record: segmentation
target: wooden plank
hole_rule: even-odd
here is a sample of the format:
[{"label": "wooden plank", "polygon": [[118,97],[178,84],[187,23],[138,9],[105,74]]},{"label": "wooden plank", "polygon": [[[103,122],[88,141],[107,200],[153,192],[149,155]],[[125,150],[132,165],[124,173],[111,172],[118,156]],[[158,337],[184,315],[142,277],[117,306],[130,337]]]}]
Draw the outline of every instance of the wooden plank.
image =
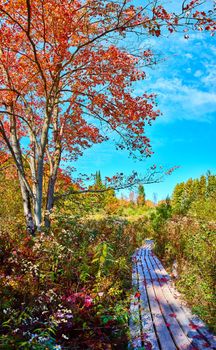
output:
[{"label": "wooden plank", "polygon": [[166,279],[166,283],[171,284],[172,281],[170,276],[164,268],[159,259],[155,256],[153,252],[150,253],[150,254],[153,259],[153,262],[155,266],[155,272],[157,273],[158,277],[162,279]]},{"label": "wooden plank", "polygon": [[[196,326],[199,327],[197,331],[200,334],[206,339],[206,342],[202,344],[205,345],[204,349],[208,348],[210,350],[216,350],[216,338],[208,329],[205,324],[197,315],[193,315],[189,309],[183,306],[183,309],[186,315],[188,315],[188,317],[190,317],[191,322],[196,328]],[[210,347],[207,346],[209,343]],[[202,349],[203,350],[203,348],[200,348],[200,350]]]},{"label": "wooden plank", "polygon": [[159,303],[164,317],[166,321],[166,324],[171,332],[175,343],[178,349],[185,350],[185,349],[189,349],[192,342],[186,335],[183,331],[180,325],[175,317],[173,317],[173,311],[170,306],[171,301],[170,300],[168,301],[164,294],[160,284],[158,280],[158,276],[155,272],[153,265],[151,264],[152,256],[149,255],[145,257],[146,264],[149,270],[149,274],[151,275],[153,285],[157,299]]},{"label": "wooden plank", "polygon": [[148,298],[145,284],[143,280],[143,275],[142,266],[141,262],[138,262],[137,264],[139,279],[139,290],[141,294],[140,297],[140,302],[141,310],[140,308],[141,313],[142,329],[142,337],[144,341],[144,345],[145,345],[149,342],[151,345],[151,349],[154,350],[159,350],[159,346],[158,343],[153,324],[153,322],[150,309],[149,308]]},{"label": "wooden plank", "polygon": [[[131,300],[130,307],[130,315],[129,324],[131,339],[131,341],[129,345],[129,349],[133,349],[135,350],[141,348],[142,344],[141,339],[141,326],[140,321],[139,302],[139,298],[133,295]],[[132,278],[132,285],[137,291],[138,286],[137,271],[136,262],[133,263]]]},{"label": "wooden plank", "polygon": [[[165,284],[161,286],[164,291],[165,295],[169,296],[169,298],[172,298],[172,306],[174,313],[179,315],[178,319],[184,329],[184,333],[185,332],[189,338],[193,339],[193,343],[195,344],[198,349],[202,350],[204,346],[210,349],[216,349],[216,342],[215,338],[208,330],[203,322],[197,316],[192,314],[190,310],[185,306],[183,302],[179,299],[180,295],[174,287],[170,284]],[[155,265],[160,271],[164,275],[168,274],[167,273],[160,261],[155,255],[153,258]],[[210,347],[207,346],[209,343]],[[196,326],[198,327],[196,330]]]},{"label": "wooden plank", "polygon": [[156,297],[149,272],[147,267],[145,263],[145,258],[142,258],[142,277],[145,278],[146,284],[146,290],[149,298],[149,302],[154,324],[159,342],[162,350],[176,350],[176,347],[173,341],[169,331],[166,325],[162,314]]},{"label": "wooden plank", "polygon": [[143,247],[146,251],[151,250],[152,250],[154,245],[154,241],[149,239],[145,240],[145,243]]},{"label": "wooden plank", "polygon": [[208,330],[203,322],[196,316],[191,314],[190,310],[186,308],[179,297],[179,293],[173,288],[170,277],[157,257],[152,253],[153,241],[149,239],[142,248],[136,250],[133,256],[133,266],[132,281],[135,291],[130,307],[130,329],[132,341],[129,347],[131,349],[141,349],[143,344],[151,346],[152,350],[190,350],[194,349],[199,350],[206,348],[216,350],[216,342],[214,337]]},{"label": "wooden plank", "polygon": [[[193,329],[189,326],[191,321],[190,320],[186,315],[183,309],[179,300],[171,291],[167,283],[162,283],[160,285],[164,295],[171,305],[173,315],[175,316],[177,321],[178,321],[187,337],[190,338],[194,345],[199,349],[203,349],[204,339],[199,337],[199,332],[198,334],[197,330],[191,330]],[[158,276],[161,276],[156,272],[158,271],[158,267],[155,262],[154,257],[152,259],[152,264],[155,271]]]},{"label": "wooden plank", "polygon": [[[193,339],[193,343],[199,348],[197,349],[203,349],[204,344],[207,347],[205,340],[209,342],[210,346],[216,347],[216,343],[215,343],[213,335],[210,334],[207,330],[203,332],[203,328],[205,328],[205,324],[198,318],[196,318],[196,321],[193,321],[193,316],[189,310],[186,311],[177,295],[177,291],[172,287],[168,286],[165,284],[166,285],[162,285],[162,289],[164,289],[164,293],[172,299],[172,306],[173,310],[178,316],[179,321],[188,337],[192,338]],[[193,329],[193,324],[195,324],[199,325],[199,329]],[[209,339],[205,337],[206,333],[210,338]],[[199,335],[203,335],[203,337],[201,336]],[[201,324],[199,322],[200,320]]]}]

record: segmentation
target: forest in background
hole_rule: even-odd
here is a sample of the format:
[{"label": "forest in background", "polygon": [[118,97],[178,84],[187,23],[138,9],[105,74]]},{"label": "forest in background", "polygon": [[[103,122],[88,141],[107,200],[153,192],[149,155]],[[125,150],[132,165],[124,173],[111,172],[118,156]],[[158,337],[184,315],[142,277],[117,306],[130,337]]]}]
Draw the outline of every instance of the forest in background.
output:
[{"label": "forest in background", "polygon": [[[0,291],[1,304],[0,317],[3,321],[0,330],[0,344],[3,349],[126,349],[130,337],[128,327],[130,301],[137,292],[131,285],[131,257],[136,248],[142,245],[145,238],[155,239],[155,252],[161,258],[169,272],[173,275],[177,286],[192,309],[196,313],[208,324],[211,329],[215,331],[215,309],[214,298],[215,288],[216,176],[209,172],[197,179],[190,179],[186,182],[177,184],[171,197],[156,204],[146,199],[144,187],[141,185],[126,198],[117,198],[114,190],[96,193],[76,194],[57,201],[51,217],[52,225],[50,229],[44,229],[33,237],[26,231],[17,173],[8,158],[1,163],[0,180],[0,261]],[[57,185],[57,194],[74,186],[70,177],[61,172]],[[99,172],[96,172],[94,184],[89,189],[98,191],[106,188]]]}]

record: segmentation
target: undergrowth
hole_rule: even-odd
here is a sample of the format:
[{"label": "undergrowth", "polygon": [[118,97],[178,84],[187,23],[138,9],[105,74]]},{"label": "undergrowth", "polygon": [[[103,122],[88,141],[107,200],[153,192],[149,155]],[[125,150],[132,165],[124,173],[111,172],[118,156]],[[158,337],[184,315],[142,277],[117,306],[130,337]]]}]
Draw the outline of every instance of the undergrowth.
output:
[{"label": "undergrowth", "polygon": [[125,220],[115,218],[87,219],[60,216],[53,218],[53,224],[51,232],[44,232],[31,239],[23,230],[5,230],[0,233],[1,248],[0,257],[1,261],[0,272],[0,293],[1,301],[0,316],[2,323],[0,330],[0,349],[95,349],[126,349],[129,338],[128,327],[129,308],[131,291],[131,256],[135,249],[141,244],[145,234],[142,229],[144,223],[134,225]]}]

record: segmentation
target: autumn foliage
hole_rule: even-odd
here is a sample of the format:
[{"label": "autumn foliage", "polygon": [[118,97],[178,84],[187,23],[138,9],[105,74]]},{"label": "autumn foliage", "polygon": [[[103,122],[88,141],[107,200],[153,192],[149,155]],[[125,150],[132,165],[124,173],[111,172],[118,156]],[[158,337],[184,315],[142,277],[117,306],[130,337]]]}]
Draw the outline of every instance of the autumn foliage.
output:
[{"label": "autumn foliage", "polygon": [[[117,2],[94,0],[79,1],[25,0],[1,1],[0,3],[0,85],[1,94],[0,101],[0,146],[11,154],[18,173],[27,227],[31,233],[40,228],[43,220],[42,212],[43,202],[46,202],[46,212],[45,223],[49,227],[49,216],[54,205],[56,185],[60,163],[64,160],[76,160],[84,150],[96,143],[101,143],[109,137],[118,136],[116,144],[117,148],[126,149],[133,155],[150,156],[151,152],[150,140],[145,133],[145,125],[150,123],[160,114],[154,104],[154,95],[145,93],[136,97],[133,92],[133,83],[146,77],[142,66],[155,64],[154,54],[147,48],[141,52],[131,52],[117,44],[119,39],[123,42],[128,33],[136,33],[146,36],[159,36],[163,27],[172,32],[186,23],[187,28],[207,30],[214,34],[215,24],[209,13],[199,12],[198,1],[185,2],[180,14],[169,13],[161,4],[149,2],[143,7],[135,7],[130,0]],[[43,185],[45,173],[45,165],[49,167],[48,187],[44,192]],[[26,174],[25,162],[29,163],[31,181]]]}]

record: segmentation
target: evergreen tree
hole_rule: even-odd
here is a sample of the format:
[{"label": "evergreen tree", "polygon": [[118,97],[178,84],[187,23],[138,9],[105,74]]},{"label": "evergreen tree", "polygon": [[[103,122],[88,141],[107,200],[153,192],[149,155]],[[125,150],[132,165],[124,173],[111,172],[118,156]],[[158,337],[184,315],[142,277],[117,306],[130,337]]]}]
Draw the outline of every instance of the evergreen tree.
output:
[{"label": "evergreen tree", "polygon": [[172,196],[172,205],[174,209],[175,212],[180,213],[181,211],[184,195],[184,186],[185,186],[183,182],[178,184],[177,184],[174,189]]},{"label": "evergreen tree", "polygon": [[145,192],[144,187],[141,183],[138,188],[138,191],[137,204],[138,205],[140,206],[145,205]]},{"label": "evergreen tree", "polygon": [[212,198],[216,199],[216,176],[211,174],[210,172],[211,171],[207,172],[207,190],[206,188],[207,196],[210,198]]},{"label": "evergreen tree", "polygon": [[195,179],[194,178],[193,183],[195,198],[198,198],[201,192],[200,189],[200,179]]},{"label": "evergreen tree", "polygon": [[[112,205],[116,205],[117,200],[114,189],[112,189],[107,191],[95,193],[88,195],[92,198],[92,202],[94,206],[94,211],[99,212],[102,210],[108,211],[112,212]],[[96,171],[95,176],[95,182],[91,189],[98,190],[104,190],[108,187],[102,182],[101,172],[100,171]]]},{"label": "evergreen tree", "polygon": [[188,211],[193,201],[195,200],[196,194],[194,183],[193,179],[191,178],[185,183],[184,187],[183,198],[183,200],[181,204],[181,210],[182,214],[186,214]]},{"label": "evergreen tree", "polygon": [[203,174],[203,176],[201,176],[199,180],[198,191],[198,198],[202,200],[205,200],[206,198],[207,185],[206,184],[206,178]]},{"label": "evergreen tree", "polygon": [[165,202],[167,206],[167,207],[171,208],[171,200],[169,195],[167,195]]},{"label": "evergreen tree", "polygon": [[102,188],[103,187],[102,178],[101,180],[101,175],[100,171],[96,171],[95,178],[95,186],[98,188]]}]

